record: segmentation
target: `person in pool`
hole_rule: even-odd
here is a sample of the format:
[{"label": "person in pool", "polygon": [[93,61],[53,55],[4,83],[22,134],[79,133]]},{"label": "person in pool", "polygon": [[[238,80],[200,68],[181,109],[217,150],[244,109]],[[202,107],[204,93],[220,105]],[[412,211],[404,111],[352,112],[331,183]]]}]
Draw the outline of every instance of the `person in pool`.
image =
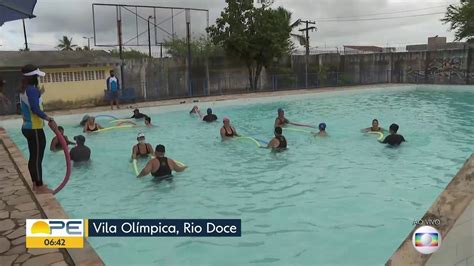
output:
[{"label": "person in pool", "polygon": [[393,123],[394,124],[391,124],[389,129],[390,135],[385,138],[381,143],[386,144],[388,144],[392,146],[397,146],[406,141],[402,135],[398,134],[397,134],[399,127],[397,124]]},{"label": "person in pool", "polygon": [[267,148],[270,148],[275,151],[279,151],[283,150],[287,148],[287,142],[286,138],[282,135],[282,128],[280,127],[275,127],[275,129],[274,131],[275,137],[268,143]]},{"label": "person in pool", "polygon": [[290,124],[290,122],[289,120],[285,118],[285,114],[283,109],[282,108],[278,108],[277,113],[278,111],[278,115],[276,119],[275,120],[274,127],[280,127],[284,126],[288,124]]},{"label": "person in pool", "polygon": [[95,122],[95,117],[91,116],[89,116],[87,122],[85,123],[83,131],[84,133],[93,132],[103,128],[102,126]]},{"label": "person in pool", "polygon": [[203,117],[203,121],[209,122],[213,122],[217,120],[218,119],[216,115],[214,114],[213,113],[211,108],[208,108],[207,111],[207,115]]},{"label": "person in pool", "polygon": [[223,139],[235,137],[236,137],[240,136],[238,135],[236,129],[230,123],[230,121],[228,117],[224,117],[223,122],[223,126],[220,130],[220,134],[222,138]]},{"label": "person in pool", "polygon": [[199,115],[200,118],[202,118],[202,115],[200,111],[198,106],[196,105],[194,106],[193,107],[189,113],[189,114],[193,115],[191,114],[195,114]]},{"label": "person in pool", "polygon": [[137,137],[138,144],[134,145],[132,149],[132,159],[143,158],[148,158],[148,157],[153,155],[153,148],[151,144],[147,143],[146,144],[145,136],[143,133],[139,133]]},{"label": "person in pool", "polygon": [[318,136],[325,137],[327,136],[326,127],[326,123],[321,123],[318,125],[319,131],[320,132],[314,132],[313,135]]},{"label": "person in pool", "polygon": [[276,119],[275,120],[274,127],[283,127],[287,125],[301,126],[310,127],[314,127],[307,125],[298,123],[290,122],[285,116],[284,110],[282,108],[278,108],[277,113],[278,111],[278,115]]},{"label": "person in pool", "polygon": [[[52,139],[52,140],[50,144],[50,150],[53,151],[58,151],[62,150],[62,147],[60,142],[56,136]],[[68,146],[69,145],[75,145],[75,143],[70,141],[69,141],[68,137],[64,135],[64,129],[62,126],[58,126],[58,130],[64,138]]]},{"label": "person in pool", "polygon": [[363,129],[362,131],[365,132],[379,132],[383,133],[385,130],[379,126],[379,121],[377,119],[373,119],[372,124],[372,126],[368,128]]},{"label": "person in pool", "polygon": [[77,145],[71,149],[70,153],[70,157],[72,161],[76,163],[79,162],[85,162],[90,160],[91,151],[89,147],[85,146],[85,142],[86,140],[84,136],[83,135],[79,135],[74,137],[74,141],[75,140]]},{"label": "person in pool", "polygon": [[137,107],[135,110],[134,108],[133,114],[131,118],[132,119],[142,119],[148,117],[146,114],[140,113],[139,109]]},{"label": "person in pool", "polygon": [[154,126],[151,124],[151,118],[148,116],[146,116],[144,120],[145,122],[145,126],[149,128]]},{"label": "person in pool", "polygon": [[83,127],[84,127],[84,126],[87,122],[89,118],[89,115],[85,114],[87,115],[84,115],[80,123],[80,126]]},{"label": "person in pool", "polygon": [[178,165],[175,161],[169,158],[165,157],[165,146],[160,144],[155,147],[155,158],[151,159],[143,169],[137,177],[141,177],[146,176],[151,173],[156,179],[161,180],[172,177],[172,171],[181,172],[185,170],[187,166]]}]

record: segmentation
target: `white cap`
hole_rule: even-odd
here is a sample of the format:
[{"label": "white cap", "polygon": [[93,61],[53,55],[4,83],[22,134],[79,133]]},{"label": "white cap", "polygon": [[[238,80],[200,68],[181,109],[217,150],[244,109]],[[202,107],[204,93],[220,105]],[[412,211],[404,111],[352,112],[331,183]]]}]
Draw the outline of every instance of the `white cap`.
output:
[{"label": "white cap", "polygon": [[143,137],[144,138],[145,137],[144,133],[139,133],[137,136],[137,138],[139,138]]},{"label": "white cap", "polygon": [[46,73],[41,71],[38,67],[36,70],[26,73],[23,73],[23,76],[33,76],[37,75],[43,77],[47,74]]}]

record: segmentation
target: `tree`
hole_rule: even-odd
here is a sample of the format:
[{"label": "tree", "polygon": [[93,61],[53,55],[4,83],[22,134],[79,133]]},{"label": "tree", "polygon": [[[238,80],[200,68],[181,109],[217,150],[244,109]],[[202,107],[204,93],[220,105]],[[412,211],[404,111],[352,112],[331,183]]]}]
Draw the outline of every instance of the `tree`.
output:
[{"label": "tree", "polygon": [[[202,37],[196,40],[192,40],[190,44],[191,48],[191,53],[193,58],[206,58],[212,55],[217,55],[222,54],[221,47],[215,45],[204,37]],[[170,39],[165,41],[164,45],[167,50],[167,54],[173,57],[183,57],[181,58],[187,57],[188,49],[187,42],[185,38],[180,39],[176,38],[174,39]]]},{"label": "tree", "polygon": [[442,20],[445,24],[450,22],[450,30],[455,30],[455,40],[458,41],[465,39],[469,42],[474,42],[474,0],[462,0],[459,6],[454,5],[450,5],[447,9],[445,16]]},{"label": "tree", "polygon": [[[125,59],[135,59],[148,58],[148,54],[137,50],[132,49],[128,50],[127,49],[123,49],[123,53],[122,51],[123,57]],[[117,57],[120,57],[120,54],[118,49],[111,49],[113,50],[109,50],[110,55]]]},{"label": "tree", "polygon": [[82,46],[84,47],[77,46],[75,49],[75,51],[90,51],[91,49],[90,50],[88,46]]},{"label": "tree", "polygon": [[67,36],[63,36],[63,38],[59,40],[59,43],[56,48],[57,48],[62,51],[73,51],[77,46],[78,45],[72,44],[72,38],[68,38]]},{"label": "tree", "polygon": [[248,68],[250,85],[250,89],[257,90],[258,82],[263,67],[267,67],[273,62],[290,51],[292,44],[290,40],[291,24],[290,26],[291,13],[281,7],[275,9],[269,8],[263,4],[261,8],[254,7],[253,0],[226,0],[227,6],[216,21],[216,24],[207,29],[214,44],[222,46],[229,55],[237,57],[243,60]]}]

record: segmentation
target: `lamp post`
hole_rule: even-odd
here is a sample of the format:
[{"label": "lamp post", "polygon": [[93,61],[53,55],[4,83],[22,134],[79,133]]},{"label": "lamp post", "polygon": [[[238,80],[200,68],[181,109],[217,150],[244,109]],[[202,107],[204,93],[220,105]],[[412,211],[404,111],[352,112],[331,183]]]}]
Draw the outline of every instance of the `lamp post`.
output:
[{"label": "lamp post", "polygon": [[150,59],[152,57],[151,52],[151,42],[150,27],[150,19],[154,17],[153,16],[149,16],[148,19],[148,49]]},{"label": "lamp post", "polygon": [[26,20],[22,19],[23,29],[25,44],[25,51],[29,51],[27,36],[26,30],[25,21]]},{"label": "lamp post", "polygon": [[94,38],[95,37],[89,37],[83,36],[84,39],[87,39],[88,44],[87,48],[88,46],[88,50],[90,50],[90,40]]}]

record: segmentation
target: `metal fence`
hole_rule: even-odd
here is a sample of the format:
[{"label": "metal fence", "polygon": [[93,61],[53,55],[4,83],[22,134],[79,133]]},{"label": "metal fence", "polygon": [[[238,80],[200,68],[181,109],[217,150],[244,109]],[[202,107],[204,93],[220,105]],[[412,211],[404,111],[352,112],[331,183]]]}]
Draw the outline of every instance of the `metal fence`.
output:
[{"label": "metal fence", "polygon": [[[429,84],[465,84],[474,80],[474,73],[465,73],[457,71],[439,72],[427,72],[423,70],[397,71],[349,71],[343,72],[333,71],[317,73],[309,73],[306,79],[305,73],[263,73],[259,80],[257,89],[251,89],[248,76],[242,72],[231,74],[210,74],[208,79],[201,75],[191,79],[191,83],[187,83],[187,76],[182,72],[169,71],[165,72],[153,72],[145,79],[141,79],[132,84],[125,86],[121,96],[122,102],[133,102],[163,100],[167,99],[193,97],[224,95],[230,94],[303,89],[316,89],[324,87],[331,87],[373,84],[396,83]],[[0,115],[11,114],[17,112],[18,93],[15,88],[18,87],[19,77],[10,77],[15,83],[10,83],[4,93],[11,100],[12,104],[8,106],[1,106]],[[46,103],[46,109],[68,109],[80,106],[72,106],[70,102],[64,106],[50,106]],[[103,105],[107,100],[107,94],[104,94]],[[100,100],[93,103],[100,104]],[[6,79],[10,76],[3,75]]]}]

